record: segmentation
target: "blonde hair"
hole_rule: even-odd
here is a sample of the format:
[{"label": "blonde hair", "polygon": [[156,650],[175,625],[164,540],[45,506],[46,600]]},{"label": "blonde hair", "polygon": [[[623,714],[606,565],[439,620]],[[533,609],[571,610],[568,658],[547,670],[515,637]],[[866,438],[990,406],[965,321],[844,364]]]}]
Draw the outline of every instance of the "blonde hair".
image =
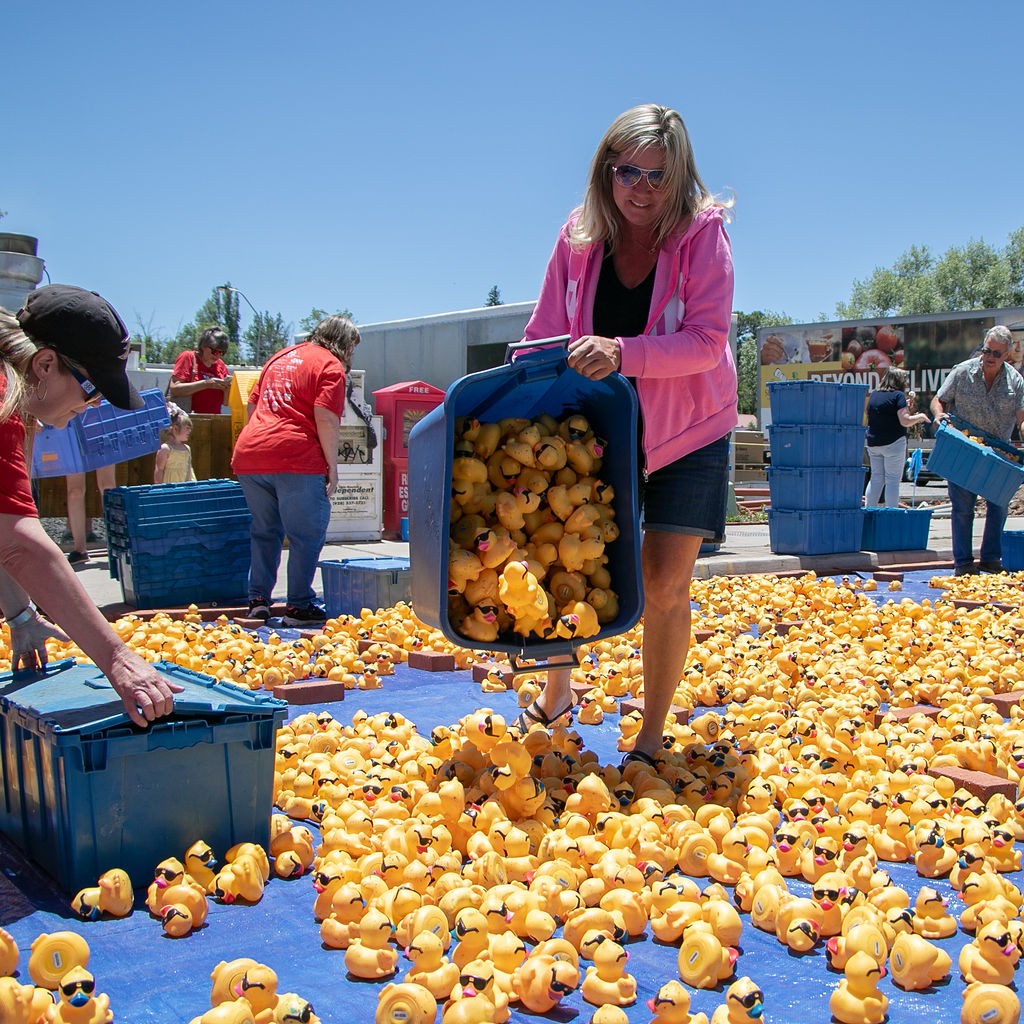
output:
[{"label": "blonde hair", "polygon": [[717,198],[708,191],[697,170],[687,129],[679,113],[670,108],[654,104],[645,104],[630,109],[619,116],[608,129],[599,144],[592,160],[583,202],[575,211],[575,219],[569,231],[570,243],[578,249],[603,241],[613,249],[621,231],[620,214],[614,202],[612,187],[612,166],[619,157],[632,150],[654,149],[665,155],[665,176],[662,190],[666,196],[663,212],[655,226],[655,241],[660,246],[669,235],[687,225],[698,214],[711,206],[727,210],[733,206],[734,200]]},{"label": "blonde hair", "polygon": [[336,314],[326,317],[318,322],[306,340],[325,348],[335,356],[345,366],[346,370],[350,369],[353,351],[360,341],[360,333],[348,317]]},{"label": "blonde hair", "polygon": [[5,308],[0,307],[0,361],[6,381],[6,389],[0,404],[0,422],[4,422],[17,412],[21,411],[26,396],[28,375],[31,362],[39,347],[22,329],[14,315]]}]

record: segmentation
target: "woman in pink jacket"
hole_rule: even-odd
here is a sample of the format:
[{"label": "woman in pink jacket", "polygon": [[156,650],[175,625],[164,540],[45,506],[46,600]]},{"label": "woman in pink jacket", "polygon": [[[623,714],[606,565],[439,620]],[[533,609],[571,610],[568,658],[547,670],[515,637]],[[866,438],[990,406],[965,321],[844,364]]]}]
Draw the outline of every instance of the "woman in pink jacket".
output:
[{"label": "woman in pink jacket", "polygon": [[[698,175],[685,124],[677,111],[649,103],[624,112],[609,128],[594,155],[583,202],[561,231],[549,263],[537,306],[524,334],[527,341],[569,334],[569,366],[594,381],[619,371],[634,383],[639,401],[642,474],[639,485],[643,519],[642,573],[645,595],[643,654],[645,715],[635,746],[622,762],[638,761],[651,767],[663,745],[664,726],[686,661],[690,636],[690,580],[701,543],[723,538],[727,500],[729,434],[736,424],[737,377],[729,342],[733,289],[731,247],[723,224],[730,203],[712,197]],[[568,670],[550,671],[544,692],[524,712],[518,724],[548,726],[573,706]]]}]

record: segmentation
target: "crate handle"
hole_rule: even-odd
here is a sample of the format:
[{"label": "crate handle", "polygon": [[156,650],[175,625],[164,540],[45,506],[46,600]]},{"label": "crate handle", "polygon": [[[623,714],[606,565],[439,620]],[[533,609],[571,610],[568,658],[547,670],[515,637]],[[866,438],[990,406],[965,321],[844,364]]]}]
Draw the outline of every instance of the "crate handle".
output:
[{"label": "crate handle", "polygon": [[[521,662],[515,654],[511,655],[509,661],[512,675],[514,676],[531,672],[542,672],[564,668],[579,666],[580,662],[578,651],[572,644],[566,644],[566,652],[561,652],[551,657],[546,661],[528,660]],[[525,647],[521,653],[525,659]],[[561,660],[567,657],[572,660]]]},{"label": "crate handle", "polygon": [[500,394],[492,395],[463,415],[467,419],[481,419],[494,404],[505,398],[508,393],[523,384],[551,373],[551,368],[566,359],[565,343],[570,339],[567,335],[561,337],[536,341],[526,341],[508,344],[506,354],[506,365],[509,365],[509,356],[512,351],[527,348],[532,351],[524,353],[524,357],[512,364],[516,371],[515,379],[509,381]]}]

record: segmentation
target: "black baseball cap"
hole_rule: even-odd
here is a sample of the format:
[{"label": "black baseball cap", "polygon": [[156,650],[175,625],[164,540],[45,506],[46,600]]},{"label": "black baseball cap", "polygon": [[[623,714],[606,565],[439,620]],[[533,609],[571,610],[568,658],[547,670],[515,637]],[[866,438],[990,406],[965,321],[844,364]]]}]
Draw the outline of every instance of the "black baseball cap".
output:
[{"label": "black baseball cap", "polygon": [[130,382],[127,373],[127,359],[129,351],[129,332],[112,306],[98,294],[75,286],[53,284],[32,290],[16,315],[23,331],[39,345],[50,348],[82,367],[98,391],[112,404],[123,409],[140,409],[145,402]]}]

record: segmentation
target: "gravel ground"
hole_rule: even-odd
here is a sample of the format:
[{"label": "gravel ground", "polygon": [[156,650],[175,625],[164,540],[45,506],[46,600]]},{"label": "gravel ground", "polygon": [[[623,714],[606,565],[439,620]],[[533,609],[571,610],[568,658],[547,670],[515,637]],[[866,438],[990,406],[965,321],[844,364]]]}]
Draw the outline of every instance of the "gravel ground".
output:
[{"label": "gravel ground", "polygon": [[[71,547],[71,539],[66,520],[62,518],[41,518],[40,522],[48,536],[63,549],[69,551]],[[102,517],[95,517],[92,521],[87,541],[90,548],[105,547],[106,543],[106,535],[105,522]]]}]

